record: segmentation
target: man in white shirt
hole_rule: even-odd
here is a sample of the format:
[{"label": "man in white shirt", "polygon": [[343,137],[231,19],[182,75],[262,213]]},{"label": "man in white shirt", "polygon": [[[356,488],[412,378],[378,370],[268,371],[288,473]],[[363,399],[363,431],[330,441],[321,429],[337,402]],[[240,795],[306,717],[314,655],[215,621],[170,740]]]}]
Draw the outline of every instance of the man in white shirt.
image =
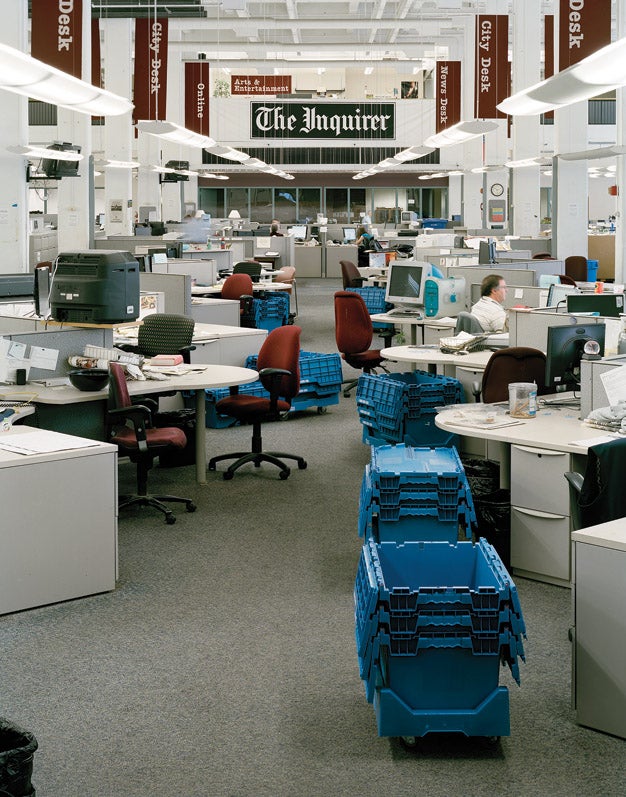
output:
[{"label": "man in white shirt", "polygon": [[502,276],[495,274],[485,276],[481,284],[481,298],[472,307],[470,313],[475,316],[485,332],[499,332],[506,331],[508,327],[507,313],[503,306],[506,296],[506,283]]}]

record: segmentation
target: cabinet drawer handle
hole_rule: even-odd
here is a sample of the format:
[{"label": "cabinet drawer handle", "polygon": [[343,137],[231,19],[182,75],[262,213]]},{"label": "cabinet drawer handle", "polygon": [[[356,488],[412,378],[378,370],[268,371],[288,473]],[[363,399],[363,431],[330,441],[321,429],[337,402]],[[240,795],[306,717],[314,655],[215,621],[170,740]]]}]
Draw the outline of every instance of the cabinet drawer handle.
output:
[{"label": "cabinet drawer handle", "polygon": [[548,456],[563,457],[570,455],[564,452],[534,448],[521,445],[516,445],[512,448],[525,452],[533,454],[539,456]]},{"label": "cabinet drawer handle", "polygon": [[569,516],[558,514],[550,513],[541,511],[518,507],[512,507],[519,513],[534,517],[542,518],[547,519],[553,519],[558,520],[567,518]]}]

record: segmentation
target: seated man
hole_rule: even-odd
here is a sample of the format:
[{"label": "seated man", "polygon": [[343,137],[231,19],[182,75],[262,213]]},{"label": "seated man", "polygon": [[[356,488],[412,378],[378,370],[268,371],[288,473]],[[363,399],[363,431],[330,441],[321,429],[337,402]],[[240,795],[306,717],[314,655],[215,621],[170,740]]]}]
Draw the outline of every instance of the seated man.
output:
[{"label": "seated man", "polygon": [[490,274],[484,278],[481,284],[481,298],[471,307],[471,313],[478,321],[485,332],[499,332],[506,331],[508,327],[508,320],[507,313],[503,306],[506,296],[506,283],[502,276],[495,274]]}]

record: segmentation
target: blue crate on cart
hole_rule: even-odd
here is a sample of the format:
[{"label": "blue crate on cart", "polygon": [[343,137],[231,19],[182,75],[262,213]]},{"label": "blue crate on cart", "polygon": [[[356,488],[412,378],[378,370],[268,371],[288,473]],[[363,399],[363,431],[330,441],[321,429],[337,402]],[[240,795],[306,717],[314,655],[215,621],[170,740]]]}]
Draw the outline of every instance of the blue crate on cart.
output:
[{"label": "blue crate on cart", "polygon": [[391,308],[393,306],[385,300],[385,288],[374,286],[364,286],[357,288],[347,288],[346,290],[359,294],[363,299],[370,314],[375,314],[382,313]]},{"label": "blue crate on cart", "polygon": [[253,304],[255,328],[264,329],[271,331],[276,328],[287,324],[289,317],[289,295],[286,293],[274,292],[268,292],[265,298],[259,299],[255,298]]},{"label": "blue crate on cart", "polygon": [[[338,395],[341,389],[342,377],[342,368],[340,355],[336,353],[328,354],[313,352],[301,351],[299,359],[300,373],[300,390],[298,395],[311,394],[318,396],[328,396],[334,394]],[[244,367],[256,369],[257,355],[248,355]]]},{"label": "blue crate on cart", "polygon": [[377,446],[384,442],[392,443],[405,442],[415,445],[456,445],[458,436],[437,428],[435,424],[436,406],[461,403],[464,399],[460,380],[419,371],[378,375],[372,374],[362,374],[357,385],[356,402],[360,421],[363,426],[363,441]]},{"label": "blue crate on cart", "polygon": [[473,735],[507,735],[509,731],[508,689],[499,685],[500,665],[506,664],[519,684],[518,658],[524,659],[522,639],[526,632],[515,585],[492,546],[481,538],[477,544],[462,542],[455,545],[440,542],[376,543],[371,540],[363,545],[354,589],[356,645],[360,672],[368,701],[374,704],[380,736],[421,736],[429,732],[452,731]]}]

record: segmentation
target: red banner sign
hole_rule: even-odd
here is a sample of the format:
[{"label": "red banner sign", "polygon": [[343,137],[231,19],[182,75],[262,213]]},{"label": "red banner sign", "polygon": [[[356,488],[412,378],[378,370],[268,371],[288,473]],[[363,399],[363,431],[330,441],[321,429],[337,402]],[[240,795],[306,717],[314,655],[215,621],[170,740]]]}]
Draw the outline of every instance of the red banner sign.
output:
[{"label": "red banner sign", "polygon": [[32,56],[77,78],[82,78],[82,19],[83,13],[82,0],[38,0],[32,3],[31,47]]},{"label": "red banner sign", "polygon": [[497,110],[496,106],[510,94],[510,71],[508,63],[508,15],[478,15],[476,19],[475,97],[475,117],[481,119],[503,118],[507,115]]},{"label": "red banner sign", "polygon": [[166,120],[167,63],[168,39],[168,18],[136,18],[135,26],[134,116],[134,120]]},{"label": "red banner sign", "polygon": [[276,76],[238,76],[231,76],[231,95],[259,95],[292,94],[292,80],[291,76],[278,75]]},{"label": "red banner sign", "polygon": [[209,62],[205,61],[185,62],[185,128],[202,135],[209,136]]},{"label": "red banner sign", "polygon": [[436,133],[456,124],[461,121],[461,61],[438,61],[436,67]]},{"label": "red banner sign", "polygon": [[91,83],[95,86],[102,88],[101,52],[100,41],[99,18],[92,18],[91,25]]},{"label": "red banner sign", "polygon": [[560,0],[559,15],[559,72],[574,64],[611,42],[611,0]]}]

